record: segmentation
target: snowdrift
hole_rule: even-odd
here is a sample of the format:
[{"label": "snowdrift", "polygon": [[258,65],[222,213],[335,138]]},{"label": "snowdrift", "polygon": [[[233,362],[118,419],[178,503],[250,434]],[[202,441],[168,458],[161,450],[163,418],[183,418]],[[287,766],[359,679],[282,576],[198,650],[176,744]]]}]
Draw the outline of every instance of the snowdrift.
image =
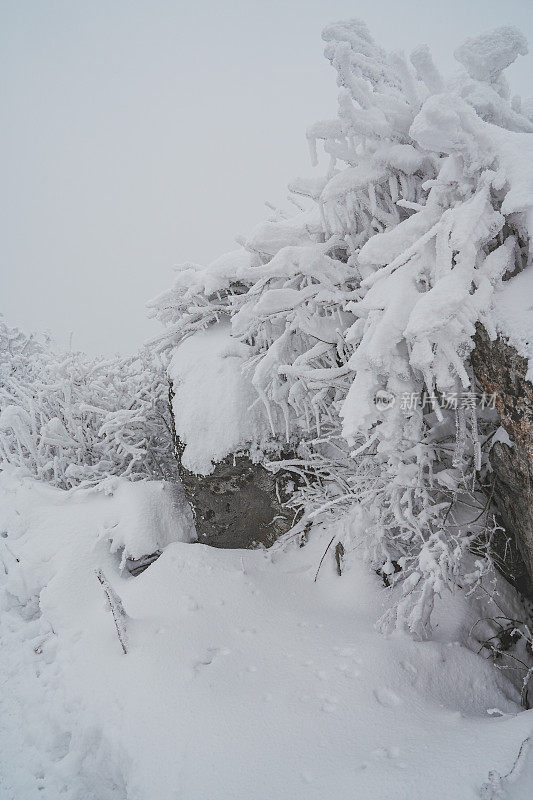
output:
[{"label": "snowdrift", "polygon": [[[331,531],[318,529],[306,549],[263,551],[222,551],[187,542],[186,527],[172,516],[177,540],[165,545],[168,518],[144,542],[136,536],[128,546],[135,552],[157,545],[164,548],[161,557],[136,579],[129,575],[109,548],[110,529],[121,543],[132,520],[132,508],[167,489],[146,484],[118,485],[113,496],[86,490],[63,492],[5,472],[1,477],[0,661],[3,686],[0,696],[0,797],[30,800],[170,800],[247,800],[351,798],[355,800],[423,799],[472,800],[492,770],[507,773],[531,727],[531,712],[518,713],[518,694],[492,665],[476,656],[462,644],[476,614],[458,598],[450,599],[438,609],[438,642],[417,643],[402,634],[383,638],[373,627],[385,599],[381,580],[356,561],[340,580],[331,557],[323,562],[316,583],[313,578]],[[101,568],[125,607],[129,652],[124,656],[95,571]]]}]

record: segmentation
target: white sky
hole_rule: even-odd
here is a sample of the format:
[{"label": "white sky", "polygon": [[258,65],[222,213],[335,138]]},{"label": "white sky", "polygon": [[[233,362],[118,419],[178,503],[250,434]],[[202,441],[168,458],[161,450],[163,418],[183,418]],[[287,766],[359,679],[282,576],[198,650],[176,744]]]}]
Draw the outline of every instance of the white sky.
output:
[{"label": "white sky", "polygon": [[[132,351],[159,328],[146,318],[144,304],[172,283],[172,267],[187,259],[205,264],[234,246],[234,235],[247,232],[266,216],[265,200],[283,204],[288,180],[311,171],[304,132],[308,123],[336,114],[335,73],[322,55],[321,27],[333,20],[357,16],[365,19],[376,39],[388,49],[409,50],[424,41],[430,45],[437,63],[446,71],[453,68],[452,50],[466,37],[502,24],[516,24],[528,37],[533,49],[533,3],[529,0],[379,0],[220,0],[143,0],[10,0],[0,0],[0,95],[4,121],[0,133],[0,310],[10,324],[28,329],[49,329],[63,344],[74,330],[74,346],[94,352]],[[527,56],[507,71],[514,91],[532,96],[532,56]]]}]

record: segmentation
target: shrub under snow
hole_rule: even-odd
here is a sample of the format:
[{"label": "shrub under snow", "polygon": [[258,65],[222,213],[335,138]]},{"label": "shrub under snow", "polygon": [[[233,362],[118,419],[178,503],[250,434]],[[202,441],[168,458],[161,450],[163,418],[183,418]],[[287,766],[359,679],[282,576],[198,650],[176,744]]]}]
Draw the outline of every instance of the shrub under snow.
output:
[{"label": "shrub under snow", "polygon": [[294,180],[288,188],[300,212],[290,215],[280,210],[253,231],[240,248],[204,268],[187,263],[178,274],[173,288],[152,302],[152,311],[167,327],[154,350],[171,354],[180,342],[229,316],[232,336],[247,347],[242,371],[266,410],[264,431],[246,444],[255,450],[268,432],[270,445],[262,450],[265,461],[290,444],[296,457],[282,464],[308,478],[297,499],[314,518],[341,512],[348,523],[345,545],[350,548],[350,514],[364,518],[367,554],[375,568],[403,583],[403,596],[389,622],[407,625],[417,636],[427,635],[434,595],[459,581],[468,586],[464,556],[473,540],[486,532],[488,513],[466,512],[484,475],[483,443],[494,430],[493,415],[478,407],[469,359],[477,322],[494,337],[493,294],[505,276],[525,268],[531,260],[530,233],[533,227],[533,105],[511,96],[502,71],[527,49],[523,35],[515,28],[502,28],[463,43],[454,54],[463,67],[448,79],[441,75],[424,45],[407,57],[380,49],[360,20],[329,25],[324,31],[325,53],[335,70],[340,89],[338,118],[314,123],[307,132],[313,163],[318,164],[318,143],[330,161],[325,175]]},{"label": "shrub under snow", "polygon": [[79,352],[56,352],[48,341],[26,336],[18,330],[10,328],[0,320],[0,461],[26,469],[34,476],[62,488],[70,488],[81,483],[95,483],[110,476],[171,478],[176,475],[168,417],[167,388],[159,363],[145,352],[130,358],[90,358]]}]

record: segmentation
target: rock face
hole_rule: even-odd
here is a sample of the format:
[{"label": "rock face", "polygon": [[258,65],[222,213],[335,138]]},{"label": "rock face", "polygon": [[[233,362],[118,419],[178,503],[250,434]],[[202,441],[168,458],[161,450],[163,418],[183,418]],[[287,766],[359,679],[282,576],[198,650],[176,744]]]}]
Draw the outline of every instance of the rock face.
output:
[{"label": "rock face", "polygon": [[245,455],[250,442],[260,440],[262,429],[268,428],[268,420],[250,379],[243,373],[243,365],[250,352],[250,347],[232,336],[229,321],[222,320],[205,330],[197,332],[179,344],[169,365],[169,407],[171,414],[171,430],[181,483],[194,515],[196,530],[199,542],[213,546],[227,548],[246,548],[261,544],[268,546],[291,527],[293,512],[283,507],[284,496],[283,487],[288,485],[288,476],[271,473]]},{"label": "rock face", "polygon": [[291,527],[293,514],[283,507],[278,498],[280,494],[280,478],[245,456],[229,456],[216,465],[214,471],[207,476],[194,474],[180,466],[180,475],[185,494],[193,510],[198,541],[211,546],[226,548],[248,548],[262,544],[268,547]]},{"label": "rock face", "polygon": [[531,595],[533,572],[533,384],[526,380],[527,360],[519,355],[516,350],[499,337],[492,342],[483,328],[478,324],[475,340],[476,346],[472,354],[472,362],[477,379],[487,393],[496,394],[496,405],[502,425],[514,443],[513,448],[502,442],[496,442],[490,451],[490,460],[495,476],[494,499],[507,532],[514,535],[522,553],[529,575],[529,582],[521,587],[524,592]]}]

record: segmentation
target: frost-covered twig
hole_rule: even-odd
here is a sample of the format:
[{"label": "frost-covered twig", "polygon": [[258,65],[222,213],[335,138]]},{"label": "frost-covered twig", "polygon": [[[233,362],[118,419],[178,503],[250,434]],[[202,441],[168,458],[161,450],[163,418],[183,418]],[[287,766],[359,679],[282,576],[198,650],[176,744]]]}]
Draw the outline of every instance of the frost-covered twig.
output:
[{"label": "frost-covered twig", "polygon": [[531,738],[527,737],[522,742],[515,760],[511,768],[506,774],[502,776],[495,771],[489,771],[489,781],[481,787],[480,797],[484,800],[502,800],[506,797],[510,797],[505,790],[506,787],[521,765],[524,757],[530,747]]},{"label": "frost-covered twig", "polygon": [[127,615],[124,609],[121,599],[109,582],[105,576],[102,570],[96,570],[95,574],[106,595],[110,611],[111,611],[119,640],[124,654],[127,654],[127,629],[126,625]]},{"label": "frost-covered twig", "polygon": [[319,572],[326,555],[330,547],[334,540],[335,536],[333,536],[329,542],[321,558],[314,578],[314,582],[316,582],[318,577]]}]

